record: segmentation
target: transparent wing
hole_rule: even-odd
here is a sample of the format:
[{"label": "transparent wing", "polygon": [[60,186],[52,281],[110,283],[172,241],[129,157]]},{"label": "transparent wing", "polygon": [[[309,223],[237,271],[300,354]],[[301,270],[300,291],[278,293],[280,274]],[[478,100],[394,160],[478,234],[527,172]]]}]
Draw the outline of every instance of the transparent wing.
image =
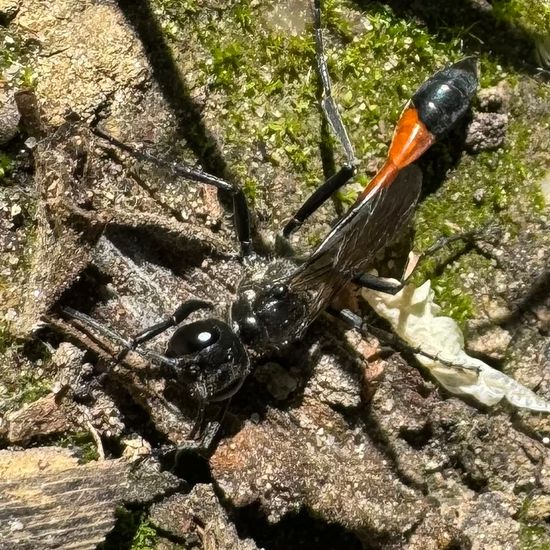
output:
[{"label": "transparent wing", "polygon": [[289,276],[287,284],[297,292],[308,292],[313,315],[322,310],[335,294],[354,276],[366,271],[369,267],[375,254],[394,238],[411,217],[421,190],[422,175],[420,170],[412,164],[400,172],[394,181],[389,185],[376,187],[349,210],[338,222],[319,246],[302,266]]}]

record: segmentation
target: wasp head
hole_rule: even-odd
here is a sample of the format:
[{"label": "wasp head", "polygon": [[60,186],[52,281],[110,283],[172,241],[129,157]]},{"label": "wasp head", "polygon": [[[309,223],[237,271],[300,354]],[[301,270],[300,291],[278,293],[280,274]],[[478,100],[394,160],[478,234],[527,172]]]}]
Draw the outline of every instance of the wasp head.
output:
[{"label": "wasp head", "polygon": [[177,365],[173,370],[174,376],[189,386],[196,397],[209,402],[222,400],[232,396],[239,389],[249,372],[249,358],[239,338],[226,323],[216,319],[205,319],[184,325],[176,330],[169,341],[166,351],[166,356],[177,359]]}]

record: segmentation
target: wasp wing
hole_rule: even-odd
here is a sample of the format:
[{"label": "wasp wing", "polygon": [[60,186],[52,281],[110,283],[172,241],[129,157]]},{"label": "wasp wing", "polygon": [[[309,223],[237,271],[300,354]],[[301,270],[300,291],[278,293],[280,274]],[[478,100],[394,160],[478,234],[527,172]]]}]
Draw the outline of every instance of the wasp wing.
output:
[{"label": "wasp wing", "polygon": [[337,292],[355,276],[366,271],[369,267],[376,253],[389,243],[409,220],[413,212],[421,190],[422,176],[420,169],[412,165],[401,171],[390,185],[375,187],[355,204],[350,209],[337,223],[323,241],[302,266],[289,276],[287,283],[296,292],[306,292],[312,309],[310,313],[314,317],[327,305]]}]

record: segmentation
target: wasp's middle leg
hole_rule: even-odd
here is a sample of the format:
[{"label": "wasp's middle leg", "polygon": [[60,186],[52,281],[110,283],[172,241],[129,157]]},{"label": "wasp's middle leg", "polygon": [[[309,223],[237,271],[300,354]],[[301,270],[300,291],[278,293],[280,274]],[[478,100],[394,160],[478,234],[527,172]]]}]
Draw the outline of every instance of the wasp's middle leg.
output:
[{"label": "wasp's middle leg", "polygon": [[313,192],[283,229],[283,236],[288,238],[292,232],[299,228],[306,219],[310,216],[332,196],[334,192],[343,186],[355,175],[357,162],[352,145],[333,96],[331,82],[326,60],[321,24],[321,15],[320,0],[314,0],[312,6],[314,21],[314,27],[316,51],[316,61],[322,87],[322,95],[321,106],[325,117],[344,150],[346,158],[345,162],[338,172],[328,178]]},{"label": "wasp's middle leg", "polygon": [[356,328],[362,335],[373,335],[385,344],[405,353],[413,355],[418,355],[451,368],[469,371],[479,372],[479,368],[474,365],[450,361],[442,358],[438,355],[426,351],[419,346],[414,346],[409,344],[401,338],[393,333],[379,328],[367,325],[360,316],[346,309],[327,308],[327,313],[339,319],[345,323],[351,328]]}]

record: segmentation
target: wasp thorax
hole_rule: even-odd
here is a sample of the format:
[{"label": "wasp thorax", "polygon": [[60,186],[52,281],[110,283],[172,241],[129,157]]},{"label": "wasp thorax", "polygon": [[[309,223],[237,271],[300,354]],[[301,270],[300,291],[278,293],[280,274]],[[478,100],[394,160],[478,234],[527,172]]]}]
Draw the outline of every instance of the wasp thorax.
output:
[{"label": "wasp thorax", "polygon": [[253,291],[249,289],[243,291],[232,307],[232,315],[233,321],[243,341],[250,346],[267,345],[275,347],[281,347],[298,335],[299,328],[306,317],[306,310],[303,301],[284,284],[280,283],[274,283],[264,289]]}]

